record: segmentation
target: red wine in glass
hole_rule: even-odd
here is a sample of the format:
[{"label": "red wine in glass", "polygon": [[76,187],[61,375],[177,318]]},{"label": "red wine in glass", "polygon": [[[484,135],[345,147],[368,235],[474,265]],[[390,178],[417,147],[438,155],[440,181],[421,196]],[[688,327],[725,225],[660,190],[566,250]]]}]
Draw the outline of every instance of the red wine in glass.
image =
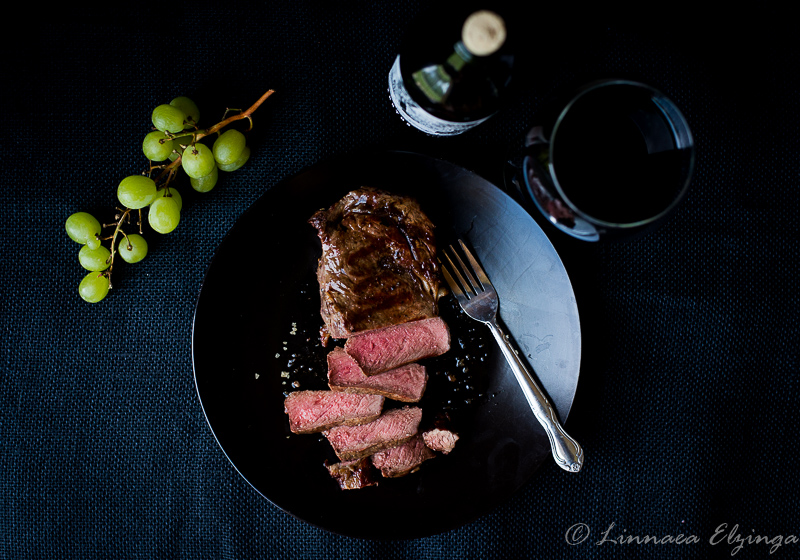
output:
[{"label": "red wine in glass", "polygon": [[521,180],[517,182],[524,195],[558,228],[576,238],[595,241],[605,237],[618,237],[655,226],[672,212],[686,193],[694,166],[694,144],[688,124],[673,102],[652,87],[636,82],[621,80],[606,80],[585,85],[554,111],[543,114],[541,124],[532,127],[526,138]]}]

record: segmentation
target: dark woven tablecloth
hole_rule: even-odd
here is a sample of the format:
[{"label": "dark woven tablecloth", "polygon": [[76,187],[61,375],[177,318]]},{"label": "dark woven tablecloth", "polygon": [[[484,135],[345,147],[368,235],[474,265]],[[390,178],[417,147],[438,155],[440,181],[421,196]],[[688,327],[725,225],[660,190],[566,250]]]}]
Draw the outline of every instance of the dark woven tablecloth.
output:
[{"label": "dark woven tablecloth", "polygon": [[[253,5],[199,2],[137,8],[120,5],[109,12],[54,7],[7,19],[2,69],[2,240],[0,258],[0,559],[175,558],[421,558],[740,558],[800,558],[798,419],[798,267],[800,215],[800,113],[796,19],[780,11],[700,16],[688,10],[664,14],[641,11],[632,19],[605,7],[534,7],[525,14],[528,68],[507,108],[479,128],[456,139],[427,140],[401,123],[387,100],[386,79],[406,25],[425,2],[283,1]],[[351,539],[320,530],[286,514],[256,493],[225,458],[206,423],[194,386],[190,345],[194,306],[207,267],[220,241],[244,211],[273,185],[324,158],[376,145],[402,146],[450,159],[497,182],[505,151],[523,134],[544,99],[565,84],[603,75],[635,76],[657,86],[676,101],[690,121],[698,149],[696,173],[688,196],[671,222],[647,236],[619,243],[586,244],[568,239],[541,223],[565,263],[578,299],[583,341],[580,381],[567,428],[586,447],[586,466],[575,476],[546,461],[522,490],[489,514],[461,528],[424,539],[391,542]],[[65,236],[64,219],[79,209],[109,218],[119,179],[142,169],[141,140],[153,108],[181,94],[192,97],[210,112],[249,105],[270,87],[278,92],[256,113],[250,163],[202,199],[192,198],[175,233],[153,241],[146,261],[119,269],[111,295],[95,306],[78,299],[78,246]],[[620,537],[681,535],[689,542],[619,544]]]}]

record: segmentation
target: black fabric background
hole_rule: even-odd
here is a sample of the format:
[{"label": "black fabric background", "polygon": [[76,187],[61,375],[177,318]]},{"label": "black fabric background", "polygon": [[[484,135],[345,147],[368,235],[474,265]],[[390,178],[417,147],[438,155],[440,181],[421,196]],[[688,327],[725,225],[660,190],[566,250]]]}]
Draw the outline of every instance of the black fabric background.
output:
[{"label": "black fabric background", "polygon": [[[798,263],[800,116],[796,17],[759,5],[736,15],[697,13],[693,7],[631,14],[603,6],[530,7],[522,17],[528,66],[509,105],[489,122],[457,139],[428,140],[400,123],[388,101],[385,81],[406,25],[425,2],[300,1],[253,4],[199,2],[99,11],[54,7],[8,18],[2,69],[2,233],[0,277],[0,559],[170,558],[499,558],[798,558],[800,543],[774,544],[800,534],[798,507]],[[401,146],[448,158],[497,181],[505,150],[519,140],[546,97],[567,83],[603,75],[627,75],[647,80],[675,99],[692,125],[698,150],[696,174],[689,195],[671,221],[651,235],[615,244],[580,244],[542,224],[567,266],[578,299],[584,344],[580,382],[567,428],[587,449],[583,472],[571,476],[547,461],[517,495],[478,521],[447,533],[415,541],[377,542],[331,535],[283,513],[258,495],[229,464],[206,425],[193,383],[190,340],[193,307],[206,269],[219,242],[241,213],[273,184],[326,157],[375,145]],[[79,300],[78,246],[63,233],[66,216],[83,209],[109,219],[119,178],[141,171],[141,142],[153,107],[182,94],[197,100],[206,123],[227,106],[246,107],[269,87],[279,92],[256,113],[250,163],[203,198],[186,193],[181,225],[171,236],[152,237],[150,256],[137,266],[120,266],[111,295],[97,306]],[[695,544],[595,544],[613,523],[610,535],[697,535]],[[724,523],[724,535],[767,536],[772,542],[708,541]],[[582,545],[567,544],[567,530],[581,522],[593,531]]]}]

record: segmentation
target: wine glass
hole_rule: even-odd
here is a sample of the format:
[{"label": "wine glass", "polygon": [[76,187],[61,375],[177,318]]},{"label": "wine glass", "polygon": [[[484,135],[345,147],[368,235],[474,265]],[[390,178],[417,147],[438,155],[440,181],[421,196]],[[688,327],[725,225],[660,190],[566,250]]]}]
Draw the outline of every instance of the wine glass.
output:
[{"label": "wine glass", "polygon": [[509,160],[506,171],[506,184],[526,203],[531,203],[556,228],[578,239],[589,241],[615,238],[650,229],[660,224],[673,212],[687,192],[693,171],[695,158],[694,142],[687,121],[674,103],[657,89],[639,82],[620,79],[607,79],[592,82],[574,90],[561,101],[555,101],[542,111],[527,133],[521,150]]}]

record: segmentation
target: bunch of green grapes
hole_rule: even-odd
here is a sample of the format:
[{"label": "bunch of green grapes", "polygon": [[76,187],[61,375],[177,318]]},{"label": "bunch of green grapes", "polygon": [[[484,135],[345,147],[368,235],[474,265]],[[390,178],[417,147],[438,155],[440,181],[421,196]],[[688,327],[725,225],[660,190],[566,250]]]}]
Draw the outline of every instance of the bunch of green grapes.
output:
[{"label": "bunch of green grapes", "polygon": [[[147,222],[152,229],[161,234],[170,233],[178,227],[182,206],[182,199],[177,189],[171,185],[178,167],[184,170],[194,191],[205,193],[211,191],[217,184],[219,170],[230,172],[241,168],[250,157],[250,149],[242,132],[232,128],[224,132],[219,131],[232,122],[249,116],[272,91],[270,90],[249,110],[239,115],[226,119],[206,130],[198,129],[199,113],[197,105],[188,97],[177,97],[168,104],[159,105],[153,110],[151,118],[154,129],[144,137],[142,148],[150,163],[147,173],[124,177],[117,186],[117,198],[122,207],[115,217],[115,223],[102,225],[94,216],[85,212],[73,213],[66,221],[67,235],[82,246],[79,252],[79,263],[89,272],[80,282],[78,292],[84,300],[91,303],[99,302],[108,294],[115,255],[119,254],[128,263],[140,262],[147,255],[148,245],[142,234],[143,211],[147,211]],[[138,211],[138,233],[126,233],[123,226],[130,224],[133,211]],[[217,135],[211,148],[200,140],[212,136]],[[102,237],[102,229],[114,227],[114,232],[106,237]],[[109,241],[109,247],[103,246],[103,241]]]}]

